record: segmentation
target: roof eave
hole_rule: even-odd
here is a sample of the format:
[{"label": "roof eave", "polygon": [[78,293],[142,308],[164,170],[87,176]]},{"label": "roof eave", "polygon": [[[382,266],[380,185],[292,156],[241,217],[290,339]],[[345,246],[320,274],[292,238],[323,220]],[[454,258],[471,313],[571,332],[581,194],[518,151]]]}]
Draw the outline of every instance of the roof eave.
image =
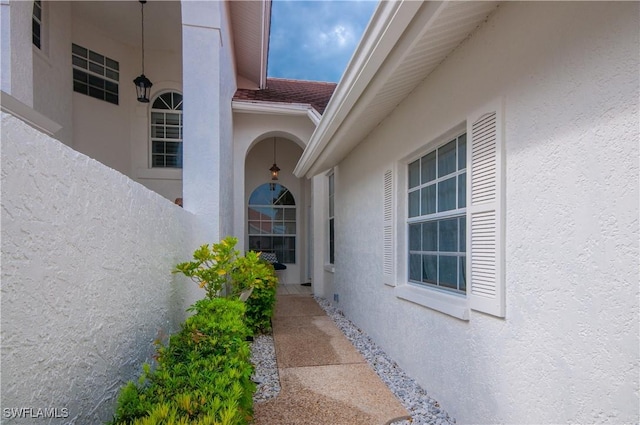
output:
[{"label": "roof eave", "polygon": [[294,175],[298,177],[306,176],[308,178],[334,165],[326,162],[317,162],[320,157],[327,149],[331,150],[337,142],[334,136],[346,118],[354,111],[354,107],[361,96],[375,76],[377,71],[382,65],[420,8],[421,3],[409,0],[404,0],[397,2],[381,1],[377,7],[362,38],[347,67],[322,117],[294,171]]}]

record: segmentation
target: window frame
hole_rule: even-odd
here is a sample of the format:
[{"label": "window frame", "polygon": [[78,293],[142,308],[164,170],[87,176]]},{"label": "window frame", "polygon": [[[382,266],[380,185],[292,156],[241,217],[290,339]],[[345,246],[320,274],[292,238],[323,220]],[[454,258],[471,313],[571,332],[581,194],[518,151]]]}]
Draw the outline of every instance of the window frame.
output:
[{"label": "window frame", "polygon": [[[149,114],[148,127],[149,133],[148,156],[148,168],[155,170],[183,170],[184,146],[184,116],[183,112],[184,98],[182,93],[178,90],[172,89],[168,89],[156,93],[149,104]],[[155,137],[153,130],[154,125],[153,118],[153,113],[174,114],[179,115],[178,119],[179,123],[177,126],[180,138],[174,139],[163,137]],[[164,155],[166,165],[166,143],[179,143],[180,147],[176,155],[177,159],[177,167],[165,166],[158,166],[154,165],[154,155]],[[172,105],[167,109],[154,108],[155,102],[164,95],[169,93],[180,95],[181,99],[175,106],[172,100]],[[154,153],[154,142],[162,142],[165,147],[165,153]],[[179,106],[181,109],[174,109]],[[165,131],[167,125],[165,121]]]},{"label": "window frame", "polygon": [[[277,255],[278,262],[292,265],[297,264],[298,258],[298,230],[299,224],[298,215],[298,206],[293,193],[289,188],[279,183],[268,182],[258,185],[251,193],[247,202],[247,216],[246,220],[247,228],[247,246],[249,250],[279,253],[275,248],[252,247],[251,241],[251,237],[282,238],[284,243],[285,238],[293,239],[293,249],[286,249],[284,244],[281,252],[288,251],[293,253],[293,263],[283,255]],[[269,221],[255,220],[251,220],[251,207],[260,208],[273,208],[282,209],[282,221],[285,231],[281,233],[272,232],[268,233],[251,233],[251,222],[276,223],[274,219]],[[252,204],[251,199],[256,192],[261,188],[268,185],[278,185],[285,189],[290,194],[293,204],[268,204],[258,203]],[[293,223],[295,229],[295,233],[286,233],[286,223]],[[292,215],[293,219],[287,219],[286,210],[293,211]]]},{"label": "window frame", "polygon": [[328,268],[333,269],[335,262],[335,170],[332,169],[326,176],[327,178],[327,246],[326,261],[325,263]]},{"label": "window frame", "polygon": [[[399,284],[394,288],[394,294],[397,298],[417,304],[468,322],[470,313],[468,298],[469,285],[467,280],[466,289],[464,293],[450,291],[430,284],[419,284],[409,281],[410,241],[409,228],[410,224],[424,221],[422,216],[409,217],[409,164],[435,151],[463,134],[467,134],[466,160],[465,165],[466,179],[470,178],[468,172],[470,166],[469,149],[469,139],[466,122],[462,122],[449,131],[427,143],[417,150],[398,161],[397,165],[401,198],[397,204],[398,212],[398,231],[402,232],[395,243],[401,254],[401,261],[398,273]],[[468,217],[468,204],[463,209],[457,208],[452,210],[436,212],[430,217],[431,221],[457,217]],[[468,248],[469,238],[469,226],[465,226],[466,258],[469,258]],[[456,167],[455,178],[463,172]],[[469,187],[466,181],[466,195],[468,195]],[[452,177],[448,175],[442,177],[442,180]],[[468,260],[464,264],[468,268]],[[423,187],[422,181],[418,187]],[[456,199],[458,194],[456,184]],[[441,178],[436,176],[437,181]]]},{"label": "window frame", "polygon": [[[119,104],[119,91],[120,63],[114,59],[78,44],[72,42],[72,71],[73,91],[80,94],[118,106]],[[93,93],[101,92],[103,96],[99,97],[91,94],[91,89],[95,90]],[[92,56],[102,57],[102,64],[95,60]],[[94,68],[102,68],[102,74],[92,69],[92,64]],[[78,87],[81,85],[86,87],[86,91],[81,91]],[[109,84],[115,86],[115,90],[107,88]],[[85,56],[81,55],[80,48],[86,52]],[[100,81],[102,87],[98,87],[97,82]],[[80,80],[84,76],[86,76],[85,81]],[[84,66],[81,62],[85,62]]]}]

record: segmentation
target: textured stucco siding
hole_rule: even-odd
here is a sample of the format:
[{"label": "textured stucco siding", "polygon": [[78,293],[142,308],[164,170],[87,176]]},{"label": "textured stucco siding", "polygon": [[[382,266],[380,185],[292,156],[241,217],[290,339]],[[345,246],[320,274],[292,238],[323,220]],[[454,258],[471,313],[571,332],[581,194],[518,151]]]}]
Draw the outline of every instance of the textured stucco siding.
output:
[{"label": "textured stucco siding", "polygon": [[[336,269],[333,290],[341,295],[339,306],[461,423],[637,423],[639,415],[638,275],[639,135],[638,3],[515,2],[504,4],[343,161],[336,182]],[[500,319],[472,311],[468,323],[398,298],[382,281],[383,176],[386,169],[406,170],[405,158],[429,148],[429,143],[463,122],[472,111],[499,97],[505,106],[506,178],[506,319]],[[402,187],[396,195],[400,212],[406,200]]]},{"label": "textured stucco siding", "polygon": [[[2,316],[2,408],[67,408],[69,417],[45,423],[100,423],[111,418],[119,388],[123,383],[140,375],[142,362],[150,360],[154,352],[153,339],[176,330],[185,317],[185,308],[202,295],[194,283],[170,274],[173,265],[189,258],[196,245],[212,241],[200,240],[203,233],[196,217],[123,175],[38,132],[11,116],[2,113],[2,284],[1,288]],[[3,418],[3,423],[33,423],[34,419],[14,420]]]}]

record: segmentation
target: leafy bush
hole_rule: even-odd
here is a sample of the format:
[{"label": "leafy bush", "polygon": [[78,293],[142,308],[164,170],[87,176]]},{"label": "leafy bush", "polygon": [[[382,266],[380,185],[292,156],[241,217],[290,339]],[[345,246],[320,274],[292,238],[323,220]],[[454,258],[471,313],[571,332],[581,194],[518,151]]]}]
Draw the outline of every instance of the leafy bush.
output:
[{"label": "leafy bush", "polygon": [[275,302],[276,289],[278,281],[272,265],[260,259],[260,254],[253,251],[247,252],[243,258],[235,248],[238,239],[234,237],[227,237],[217,244],[203,245],[194,252],[192,261],[181,263],[175,266],[173,273],[181,273],[189,277],[201,287],[206,289],[207,298],[212,299],[218,297],[238,298],[244,295],[250,294],[247,300],[246,321],[254,334],[270,330],[271,326],[270,322]]},{"label": "leafy bush", "polygon": [[240,425],[248,423],[252,416],[252,396],[256,386],[250,379],[253,369],[250,359],[250,348],[246,340],[251,333],[244,320],[245,306],[241,301],[221,298],[199,300],[190,310],[196,313],[187,319],[180,332],[171,337],[167,346],[159,347],[157,356],[158,366],[153,372],[146,363],[138,383],[130,382],[122,389],[118,399],[116,414],[111,424],[157,425],[162,424]]}]

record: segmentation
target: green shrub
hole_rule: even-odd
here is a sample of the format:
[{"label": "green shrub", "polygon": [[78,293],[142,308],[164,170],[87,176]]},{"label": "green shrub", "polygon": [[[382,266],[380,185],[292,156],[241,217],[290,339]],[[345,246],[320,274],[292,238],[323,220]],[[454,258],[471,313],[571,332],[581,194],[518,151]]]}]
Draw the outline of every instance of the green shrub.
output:
[{"label": "green shrub", "polygon": [[155,425],[160,424],[192,424],[239,425],[248,423],[252,415],[252,396],[256,386],[250,379],[253,369],[250,359],[250,348],[245,338],[252,333],[244,321],[245,306],[241,301],[222,298],[199,300],[191,309],[196,313],[188,318],[179,332],[171,337],[167,346],[158,348],[157,367],[153,372],[148,364],[144,366],[143,373],[138,383],[130,382],[121,390],[114,419],[111,424]]},{"label": "green shrub", "polygon": [[254,334],[271,330],[271,319],[275,302],[276,289],[278,281],[272,265],[260,259],[260,254],[253,251],[247,252],[243,258],[235,248],[238,239],[234,237],[227,237],[217,244],[203,245],[194,252],[192,261],[181,263],[175,266],[173,273],[181,273],[189,277],[201,287],[206,289],[207,298],[211,299],[224,296],[230,298],[238,298],[243,294],[250,294],[247,300],[246,321]]}]

